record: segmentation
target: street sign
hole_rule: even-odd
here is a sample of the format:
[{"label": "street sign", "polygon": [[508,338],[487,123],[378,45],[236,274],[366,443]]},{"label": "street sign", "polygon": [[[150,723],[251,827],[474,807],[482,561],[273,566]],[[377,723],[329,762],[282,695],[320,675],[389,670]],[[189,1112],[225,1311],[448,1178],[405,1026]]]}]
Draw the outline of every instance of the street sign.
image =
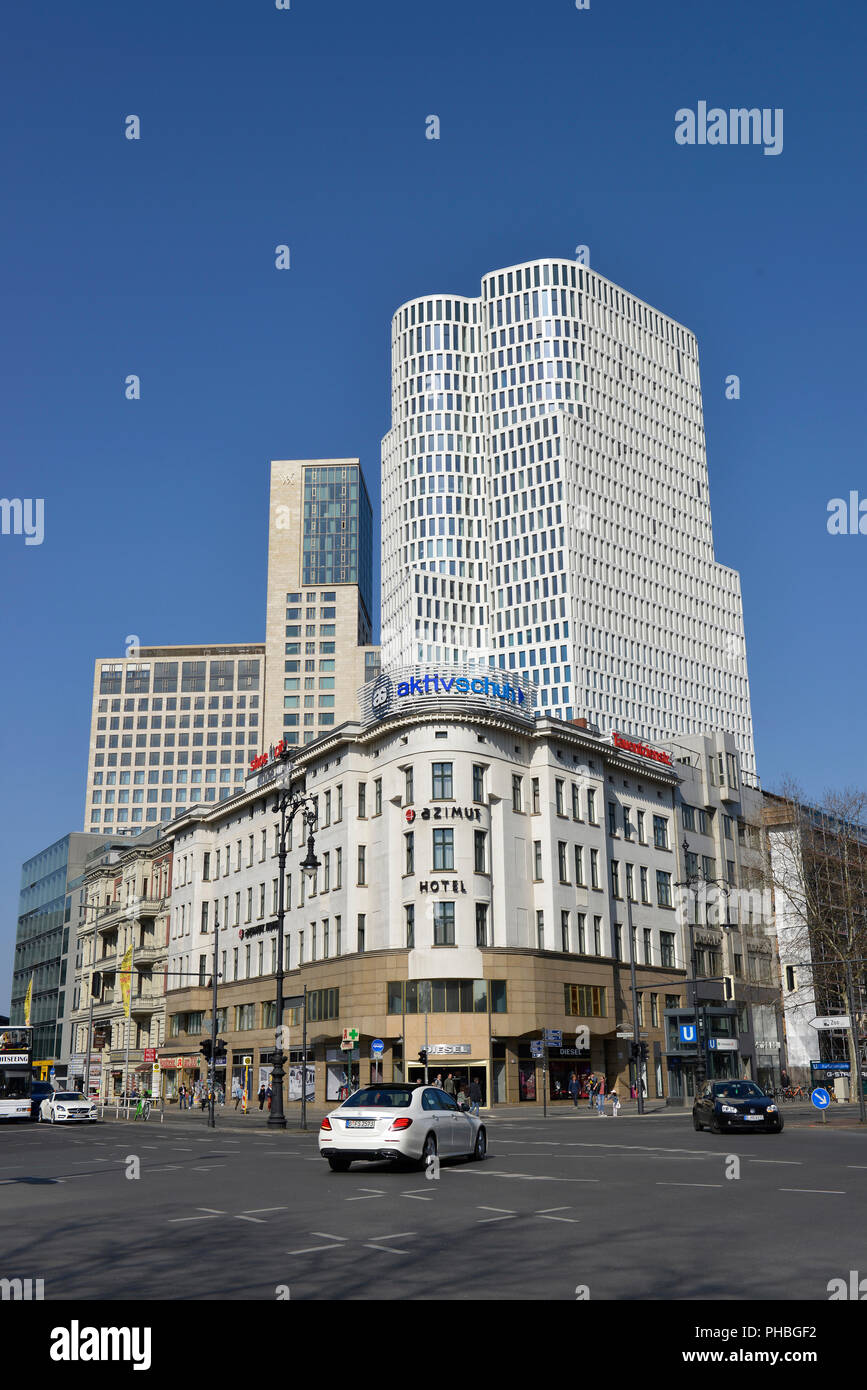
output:
[{"label": "street sign", "polygon": [[143,1052],[143,1061],[146,1063],[156,1061],[156,1049],[146,1048]]},{"label": "street sign", "polygon": [[851,1025],[851,1021],[849,1015],[843,1015],[839,1016],[820,1016],[810,1021],[812,1026],[821,1030],[827,1030],[838,1029],[843,1030],[848,1029]]},{"label": "street sign", "polygon": [[246,1067],[252,1066],[252,1060],[253,1060],[251,1055],[245,1055],[242,1059],[242,1064]]},{"label": "street sign", "polygon": [[543,1044],[541,1040],[530,1040],[530,1054],[532,1058],[541,1058],[543,1054]]},{"label": "street sign", "polygon": [[679,1024],[679,1037],[681,1042],[686,1043],[695,1043],[697,1040],[697,1029],[695,1024]]},{"label": "street sign", "polygon": [[371,1043],[371,1052],[373,1056],[381,1056],[384,1051],[384,1044],[382,1040],[378,1039],[374,1039]]},{"label": "street sign", "polygon": [[737,1040],[726,1038],[709,1038],[707,1047],[711,1050],[719,1050],[736,1051],[738,1046]]},{"label": "street sign", "polygon": [[631,1031],[624,1031],[618,1030],[616,1033],[616,1038],[623,1040],[632,1040],[635,1034]]},{"label": "street sign", "polygon": [[562,1030],[550,1029],[545,1029],[543,1032],[543,1041],[551,1045],[562,1046]]},{"label": "street sign", "polygon": [[812,1090],[810,1098],[813,1105],[818,1109],[823,1110],[830,1105],[830,1097],[829,1093],[825,1088],[817,1087]]},{"label": "street sign", "polygon": [[358,1040],[360,1035],[356,1028],[344,1028],[343,1033],[343,1042],[349,1042],[353,1047]]}]

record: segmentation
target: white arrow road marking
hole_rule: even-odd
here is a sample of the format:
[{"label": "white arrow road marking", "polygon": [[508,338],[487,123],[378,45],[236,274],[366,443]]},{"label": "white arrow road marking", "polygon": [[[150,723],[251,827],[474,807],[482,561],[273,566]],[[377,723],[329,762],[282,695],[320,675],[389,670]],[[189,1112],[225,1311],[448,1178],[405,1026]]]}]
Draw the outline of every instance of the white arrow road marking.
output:
[{"label": "white arrow road marking", "polygon": [[312,1235],[317,1235],[327,1239],[330,1243],[327,1245],[320,1245],[292,1250],[285,1252],[291,1255],[297,1255],[325,1250],[341,1248],[341,1245],[349,1238],[340,1236],[335,1236],[328,1233],[315,1232],[311,1232]]},{"label": "white arrow road marking", "polygon": [[194,1221],[206,1219],[215,1219],[216,1215],[223,1215],[227,1213],[210,1209],[198,1208],[197,1211],[208,1213],[207,1215],[189,1217],[187,1218],[174,1218],[169,1220],[168,1224],[177,1224],[183,1222]]},{"label": "white arrow road marking", "polygon": [[344,1200],[348,1201],[369,1200],[379,1196],[386,1195],[385,1190],[359,1188],[358,1192],[369,1194],[365,1196],[361,1196],[345,1198]]},{"label": "white arrow road marking", "polygon": [[514,1211],[482,1205],[478,1209],[504,1213],[501,1215],[485,1218],[477,1219],[477,1224],[486,1224],[514,1218],[516,1214]]},{"label": "white arrow road marking", "polygon": [[410,1253],[409,1251],[394,1249],[384,1245],[375,1242],[381,1242],[414,1236],[417,1233],[411,1232],[405,1232],[379,1237],[373,1237],[371,1241],[363,1243],[365,1247],[370,1249],[379,1250],[383,1253],[388,1253],[400,1255]]},{"label": "white arrow road marking", "polygon": [[788,1192],[809,1193],[813,1193],[831,1195],[846,1195],[844,1190],[818,1189],[796,1189],[782,1188],[778,1191]]},{"label": "white arrow road marking", "polygon": [[572,1209],[569,1207],[561,1207],[557,1208],[540,1210],[535,1213],[541,1219],[545,1219],[570,1223],[571,1224],[578,1224],[578,1218],[570,1218],[554,1214],[554,1213],[566,1211]]},{"label": "white arrow road marking", "polygon": [[405,1192],[400,1195],[405,1198],[409,1198],[417,1200],[433,1200],[432,1195],[428,1193],[416,1192]]}]

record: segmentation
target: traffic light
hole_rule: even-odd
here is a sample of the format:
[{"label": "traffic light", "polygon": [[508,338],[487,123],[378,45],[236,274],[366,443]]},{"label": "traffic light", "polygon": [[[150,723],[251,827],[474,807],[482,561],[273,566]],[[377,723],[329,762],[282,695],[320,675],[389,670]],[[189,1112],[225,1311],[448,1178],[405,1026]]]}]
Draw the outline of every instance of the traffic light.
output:
[{"label": "traffic light", "polygon": [[639,1045],[639,1054],[640,1060],[646,1062],[649,1054],[648,1042],[641,1042]]},{"label": "traffic light", "polygon": [[427,1050],[423,1048],[418,1053],[418,1060],[422,1066],[427,1066],[428,1058],[428,1054]]},{"label": "traffic light", "polygon": [[216,1041],[214,1054],[215,1058],[225,1057],[227,1053],[227,1046],[225,1040],[218,1038]]},{"label": "traffic light", "polygon": [[90,989],[90,994],[93,999],[99,999],[102,992],[102,976],[100,971],[94,971],[91,976]]},{"label": "traffic light", "polygon": [[201,1041],[199,1051],[206,1061],[210,1062],[212,1053],[212,1040],[207,1038]]},{"label": "traffic light", "polygon": [[725,1001],[730,1001],[734,999],[735,993],[735,982],[733,976],[727,975],[723,977],[724,991],[724,997]]},{"label": "traffic light", "polygon": [[633,1041],[630,1044],[630,1056],[634,1061],[641,1057],[641,1044],[637,1042]]}]

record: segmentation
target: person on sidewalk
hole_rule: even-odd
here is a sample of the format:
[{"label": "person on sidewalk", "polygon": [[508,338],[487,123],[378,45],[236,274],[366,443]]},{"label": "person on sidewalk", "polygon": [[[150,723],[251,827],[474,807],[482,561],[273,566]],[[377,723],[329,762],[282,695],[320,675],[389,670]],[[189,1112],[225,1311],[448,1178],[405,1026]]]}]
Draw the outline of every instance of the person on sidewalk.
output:
[{"label": "person on sidewalk", "polygon": [[235,1111],[237,1111],[242,1098],[242,1091],[240,1083],[237,1079],[233,1081],[232,1088],[232,1096],[235,1104],[234,1105]]},{"label": "person on sidewalk", "polygon": [[611,1093],[612,1111],[612,1117],[617,1118],[619,1114],[621,1102],[617,1090],[613,1089]]},{"label": "person on sidewalk", "polygon": [[598,1082],[595,1073],[591,1073],[588,1079],[587,1089],[588,1097],[588,1109],[593,1110],[597,1092]]},{"label": "person on sidewalk", "polygon": [[258,1102],[260,1113],[263,1109],[266,1096],[266,1089],[263,1083],[260,1087],[258,1094]]},{"label": "person on sidewalk", "polygon": [[477,1078],[474,1077],[470,1083],[468,1092],[470,1105],[470,1113],[479,1116],[480,1112],[479,1108],[482,1098],[481,1088]]},{"label": "person on sidewalk", "polygon": [[568,1085],[568,1091],[573,1100],[573,1106],[577,1109],[580,1092],[580,1085],[576,1073],[572,1072]]},{"label": "person on sidewalk", "polygon": [[456,1092],[456,1086],[454,1077],[452,1073],[449,1073],[443,1085],[444,1091],[449,1095],[454,1096]]},{"label": "person on sidewalk", "polygon": [[597,1105],[597,1111],[600,1116],[605,1116],[605,1080],[604,1075],[599,1075],[596,1093]]}]

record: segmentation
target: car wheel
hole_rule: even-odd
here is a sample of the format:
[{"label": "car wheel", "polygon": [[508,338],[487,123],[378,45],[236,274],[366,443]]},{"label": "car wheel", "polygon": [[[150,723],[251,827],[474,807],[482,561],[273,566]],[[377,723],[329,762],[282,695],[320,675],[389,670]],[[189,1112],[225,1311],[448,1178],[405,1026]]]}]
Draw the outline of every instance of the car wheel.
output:
[{"label": "car wheel", "polygon": [[704,1128],[703,1124],[699,1120],[697,1115],[693,1112],[693,1119],[694,1129],[697,1131],[703,1132]]},{"label": "car wheel", "polygon": [[52,1112],[50,1115],[50,1122],[53,1126],[56,1122],[55,1116]]},{"label": "car wheel", "polygon": [[781,1115],[777,1122],[774,1126],[771,1132],[779,1134],[781,1133],[784,1127],[784,1122]]},{"label": "car wheel", "polygon": [[329,1154],[327,1158],[330,1169],[335,1172],[344,1172],[349,1171],[351,1160],[337,1155]]},{"label": "car wheel", "polygon": [[419,1161],[418,1166],[421,1171],[425,1171],[429,1164],[429,1160],[436,1158],[437,1152],[437,1142],[434,1134],[429,1132],[424,1141],[421,1157]]},{"label": "car wheel", "polygon": [[477,1133],[474,1146],[471,1157],[473,1161],[481,1161],[485,1159],[487,1151],[486,1142],[486,1132],[483,1126]]},{"label": "car wheel", "polygon": [[717,1115],[712,1115],[709,1126],[711,1134],[718,1135],[722,1132]]}]

